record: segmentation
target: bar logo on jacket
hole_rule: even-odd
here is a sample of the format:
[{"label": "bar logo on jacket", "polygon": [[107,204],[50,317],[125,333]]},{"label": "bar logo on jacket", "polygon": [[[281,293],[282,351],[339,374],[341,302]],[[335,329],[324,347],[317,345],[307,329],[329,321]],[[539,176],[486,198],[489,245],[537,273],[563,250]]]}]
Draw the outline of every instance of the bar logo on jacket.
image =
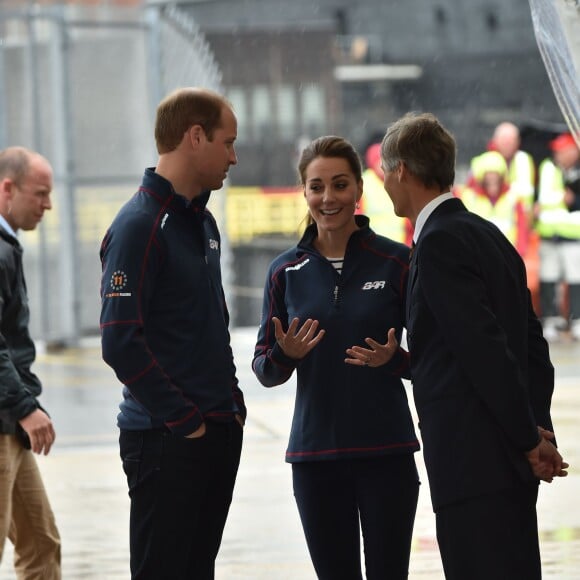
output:
[{"label": "bar logo on jacket", "polygon": [[362,290],[372,290],[381,289],[385,288],[386,282],[387,281],[381,280],[377,281],[373,281],[365,282],[362,287]]}]

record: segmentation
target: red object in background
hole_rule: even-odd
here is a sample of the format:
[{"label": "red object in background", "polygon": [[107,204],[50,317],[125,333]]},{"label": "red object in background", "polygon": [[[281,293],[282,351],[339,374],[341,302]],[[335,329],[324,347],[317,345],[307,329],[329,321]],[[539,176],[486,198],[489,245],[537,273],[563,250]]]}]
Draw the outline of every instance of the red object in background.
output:
[{"label": "red object in background", "polygon": [[572,147],[576,148],[578,146],[572,135],[569,133],[564,133],[549,142],[549,146],[552,151],[561,151]]}]

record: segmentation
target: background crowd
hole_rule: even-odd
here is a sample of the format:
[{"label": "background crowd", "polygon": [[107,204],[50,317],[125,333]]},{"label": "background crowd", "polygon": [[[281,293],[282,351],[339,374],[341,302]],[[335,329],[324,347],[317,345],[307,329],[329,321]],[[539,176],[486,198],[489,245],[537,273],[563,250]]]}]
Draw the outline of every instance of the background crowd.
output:
[{"label": "background crowd", "polygon": [[[469,210],[495,223],[516,248],[526,264],[528,284],[536,311],[541,317],[545,337],[550,341],[570,338],[580,341],[580,150],[571,134],[563,133],[548,142],[550,155],[538,162],[526,151],[522,150],[519,128],[511,122],[503,122],[496,127],[485,151],[471,159],[468,173],[463,183],[456,184],[453,190],[454,195],[462,200]],[[370,216],[375,230],[395,240],[410,244],[412,228],[407,220],[397,216],[387,207],[390,201],[385,199],[380,162],[380,144],[373,144],[367,150],[365,157],[367,168],[364,174],[364,193],[359,211]]]}]

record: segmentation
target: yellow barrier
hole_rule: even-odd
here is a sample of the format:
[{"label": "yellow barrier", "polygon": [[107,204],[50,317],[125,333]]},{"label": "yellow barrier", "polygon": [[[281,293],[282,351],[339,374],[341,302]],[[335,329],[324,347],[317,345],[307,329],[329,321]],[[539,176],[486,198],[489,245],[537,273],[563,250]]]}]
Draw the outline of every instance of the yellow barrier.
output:
[{"label": "yellow barrier", "polygon": [[[247,243],[258,236],[281,235],[298,237],[303,230],[307,208],[301,189],[293,188],[230,187],[223,192],[225,196],[225,231],[232,245]],[[96,188],[79,188],[76,197],[75,217],[77,226],[77,238],[79,242],[99,244],[119,209],[134,194],[134,188],[112,186]],[[46,214],[42,224],[45,229],[45,241],[50,244],[58,244],[60,233],[60,223],[58,207],[60,200],[59,192],[55,192],[53,197],[54,209]],[[210,201],[210,208],[220,223],[222,217],[219,199],[216,192]],[[26,232],[25,239],[27,244],[35,245],[38,241],[38,231]]]},{"label": "yellow barrier", "polygon": [[301,189],[293,188],[230,187],[226,194],[226,228],[231,244],[237,244],[247,242],[258,236],[271,235],[279,235],[298,236],[303,226],[303,222],[307,212],[306,204]]}]

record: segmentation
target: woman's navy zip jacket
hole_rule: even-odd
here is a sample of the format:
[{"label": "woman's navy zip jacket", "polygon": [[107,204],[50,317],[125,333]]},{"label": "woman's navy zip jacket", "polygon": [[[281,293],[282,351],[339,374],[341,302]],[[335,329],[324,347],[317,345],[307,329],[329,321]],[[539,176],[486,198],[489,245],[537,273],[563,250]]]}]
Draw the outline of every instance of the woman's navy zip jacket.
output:
[{"label": "woman's navy zip jacket", "polygon": [[209,198],[209,191],[190,202],[176,193],[170,183],[151,169],[147,169],[140,189],[119,212],[106,234],[101,247],[101,259],[103,268],[101,326],[103,358],[113,369],[124,386],[118,424],[121,429],[136,430],[165,427],[179,435],[187,435],[198,429],[205,420],[231,421],[237,412],[244,418],[246,413],[242,394],[238,386],[228,330],[229,318],[221,282],[220,261],[220,236],[214,219],[205,206]]},{"label": "woman's navy zip jacket", "polygon": [[[410,376],[408,354],[400,348],[386,365],[375,368],[345,364],[346,349],[354,345],[367,346],[363,339],[370,337],[384,345],[389,328],[395,328],[397,340],[401,340],[404,319],[409,250],[407,246],[377,235],[369,228],[369,220],[364,216],[355,216],[360,228],[350,237],[345,253],[342,274],[338,274],[332,264],[313,248],[317,226],[310,225],[298,245],[277,257],[270,265],[265,287],[262,317],[252,367],[260,382],[267,387],[281,385],[297,370],[297,391],[290,438],[286,456],[289,463],[415,452],[419,449],[405,390],[401,378]],[[288,358],[276,342],[272,317],[278,317],[286,330],[290,321],[297,316],[302,324],[307,318],[317,319],[326,333],[318,345],[302,360]]]}]

